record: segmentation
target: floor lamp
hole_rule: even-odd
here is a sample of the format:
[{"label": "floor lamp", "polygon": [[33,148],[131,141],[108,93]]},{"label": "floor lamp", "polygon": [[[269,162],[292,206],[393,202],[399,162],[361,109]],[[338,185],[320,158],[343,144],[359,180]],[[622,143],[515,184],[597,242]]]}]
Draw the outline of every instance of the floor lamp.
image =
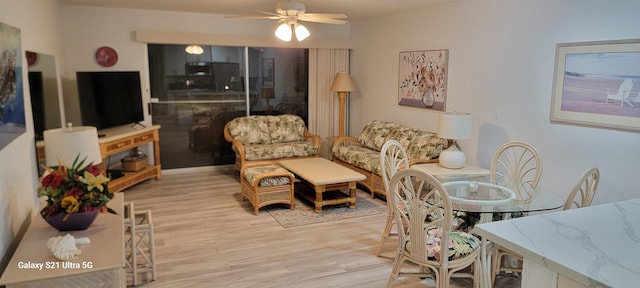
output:
[{"label": "floor lamp", "polygon": [[345,104],[347,93],[355,90],[354,85],[348,73],[344,72],[338,72],[335,77],[332,85],[330,90],[336,92],[339,97],[339,137],[345,136]]}]

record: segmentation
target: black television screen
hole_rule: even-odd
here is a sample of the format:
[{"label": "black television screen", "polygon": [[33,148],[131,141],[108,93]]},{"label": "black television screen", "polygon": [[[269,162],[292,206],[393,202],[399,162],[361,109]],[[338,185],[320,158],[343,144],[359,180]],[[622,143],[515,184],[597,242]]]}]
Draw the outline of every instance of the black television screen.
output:
[{"label": "black television screen", "polygon": [[77,82],[82,122],[83,126],[95,126],[98,130],[118,126],[140,122],[144,120],[140,79],[140,75],[138,71],[118,71],[116,72],[77,72]]},{"label": "black television screen", "polygon": [[28,71],[29,85],[29,89],[31,97],[32,108],[32,112],[34,124],[34,131],[36,140],[43,140],[43,132],[45,129],[45,109],[44,90],[44,86],[43,73],[39,71]]}]

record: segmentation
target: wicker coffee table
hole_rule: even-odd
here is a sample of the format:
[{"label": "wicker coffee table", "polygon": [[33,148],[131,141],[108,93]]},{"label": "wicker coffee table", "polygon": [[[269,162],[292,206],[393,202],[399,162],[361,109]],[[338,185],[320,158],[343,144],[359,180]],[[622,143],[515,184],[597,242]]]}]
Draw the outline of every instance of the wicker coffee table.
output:
[{"label": "wicker coffee table", "polygon": [[[299,178],[314,187],[315,195],[310,195],[297,188],[295,192],[315,203],[315,212],[320,213],[324,205],[333,205],[345,203],[349,203],[349,208],[355,208],[356,204],[356,182],[365,179],[365,176],[359,173],[321,157],[310,158],[287,160],[278,161],[280,165],[294,174]],[[348,189],[349,191],[348,195],[341,192],[341,190]]]}]

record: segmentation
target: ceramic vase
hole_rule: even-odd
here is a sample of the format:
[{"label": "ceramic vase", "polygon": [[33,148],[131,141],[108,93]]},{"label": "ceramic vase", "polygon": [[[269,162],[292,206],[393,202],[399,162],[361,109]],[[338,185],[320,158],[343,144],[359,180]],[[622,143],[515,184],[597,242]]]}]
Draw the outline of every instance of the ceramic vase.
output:
[{"label": "ceramic vase", "polygon": [[44,220],[50,225],[59,231],[64,231],[85,230],[91,225],[96,218],[100,211],[96,209],[95,211],[85,212],[72,213],[72,214],[59,213],[44,217]]}]

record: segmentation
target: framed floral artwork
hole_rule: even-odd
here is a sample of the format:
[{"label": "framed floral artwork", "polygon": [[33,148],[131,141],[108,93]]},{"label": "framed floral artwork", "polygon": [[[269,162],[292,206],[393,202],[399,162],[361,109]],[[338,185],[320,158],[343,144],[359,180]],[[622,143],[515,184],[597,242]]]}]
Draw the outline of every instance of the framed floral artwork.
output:
[{"label": "framed floral artwork", "polygon": [[398,104],[400,105],[432,109],[445,112],[447,85],[448,59],[448,49],[442,49],[440,50],[427,50],[400,52],[399,59],[399,67]]},{"label": "framed floral artwork", "polygon": [[551,123],[566,124],[619,130],[635,132],[640,132],[640,39],[601,41],[569,43],[560,43],[556,45],[555,73],[550,116]]}]

